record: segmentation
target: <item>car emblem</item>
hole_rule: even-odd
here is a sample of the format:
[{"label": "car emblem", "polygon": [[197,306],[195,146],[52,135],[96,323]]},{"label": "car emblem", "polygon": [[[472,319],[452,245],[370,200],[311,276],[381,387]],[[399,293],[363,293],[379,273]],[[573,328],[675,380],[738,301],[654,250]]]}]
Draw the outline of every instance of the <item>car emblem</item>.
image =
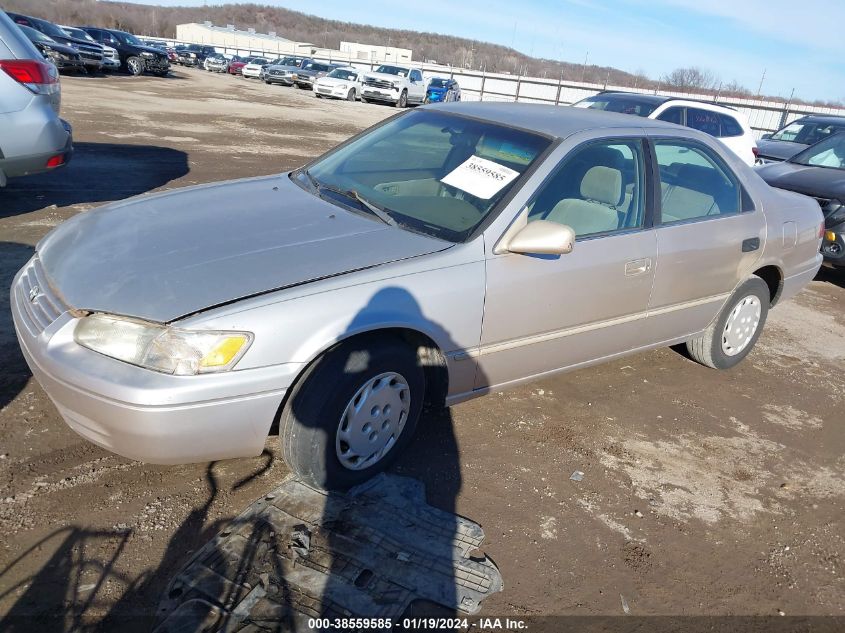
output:
[{"label": "car emblem", "polygon": [[31,303],[35,302],[35,301],[38,297],[40,294],[40,288],[36,285],[31,288],[29,292],[29,299]]}]

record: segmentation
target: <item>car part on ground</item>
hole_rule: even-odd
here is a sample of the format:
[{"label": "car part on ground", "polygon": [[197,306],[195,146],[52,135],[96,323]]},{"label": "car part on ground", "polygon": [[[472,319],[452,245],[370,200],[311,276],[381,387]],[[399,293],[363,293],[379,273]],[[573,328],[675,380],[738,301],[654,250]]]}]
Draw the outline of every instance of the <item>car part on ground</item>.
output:
[{"label": "car part on ground", "polygon": [[430,80],[427,87],[425,103],[450,102],[461,101],[461,91],[458,82],[451,78],[439,78],[435,77]]},{"label": "car part on ground", "polygon": [[757,158],[758,151],[753,132],[745,116],[734,108],[715,102],[651,94],[613,91],[604,91],[573,104],[576,107],[590,108],[645,117],[685,126],[696,129],[719,139],[748,165],[754,165]]},{"label": "car part on ground", "polygon": [[42,19],[15,13],[8,13],[15,23],[28,26],[43,33],[57,42],[75,49],[79,54],[87,70],[94,72],[101,71],[103,64],[103,51],[100,45],[87,39],[81,39],[70,36],[57,25]]},{"label": "car part on ground", "polygon": [[364,76],[361,100],[367,102],[372,101],[388,103],[400,108],[404,108],[409,104],[423,104],[426,97],[426,87],[421,68],[391,64],[380,65],[374,72],[367,72]]},{"label": "car part on ground", "polygon": [[[427,505],[423,483],[406,477],[382,475],[344,494],[320,492],[302,482],[290,477],[232,521],[196,553],[168,584],[159,607],[157,632],[202,631],[236,630],[248,621],[259,629],[296,631],[313,630],[315,617],[330,621],[336,618],[371,618],[398,623],[413,601],[423,601],[461,617],[477,613],[486,599],[503,589],[503,579],[493,560],[480,553],[484,537],[481,527],[473,521]],[[376,629],[391,629],[389,624]]]},{"label": "car part on ground", "polygon": [[38,49],[47,60],[54,64],[59,71],[73,71],[75,72],[84,71],[85,66],[79,53],[72,47],[57,43],[55,40],[32,28],[22,24],[17,25],[27,37]]},{"label": "car part on ground", "polygon": [[765,165],[756,171],[769,185],[810,196],[817,200],[825,219],[825,229],[821,246],[821,251],[826,265],[838,268],[845,268],[845,130],[832,135],[823,134],[823,139],[784,161]]},{"label": "car part on ground", "polygon": [[316,97],[323,97],[343,99],[350,101],[356,101],[361,94],[362,84],[361,80],[362,76],[362,72],[352,67],[341,67],[333,70],[326,75],[317,79],[314,84],[314,93]]},{"label": "car part on ground", "polygon": [[59,118],[61,91],[58,72],[55,65],[44,60],[41,53],[10,18],[0,10],[0,188],[6,185],[7,179],[52,170],[64,165],[70,160],[73,148],[71,126]]},{"label": "car part on ground", "polygon": [[830,115],[809,115],[798,118],[772,134],[765,134],[758,143],[759,155],[758,165],[784,161],[801,152],[810,146],[832,135],[845,131],[845,117]]},{"label": "car part on ground", "polygon": [[[686,127],[599,111],[541,105],[461,102],[425,106],[389,119],[293,173],[195,187],[131,199],[75,216],[50,233],[12,283],[12,313],[24,358],[71,428],[94,443],[131,458],[166,464],[259,454],[274,420],[279,423],[285,457],[293,471],[317,486],[346,487],[384,468],[408,444],[421,407],[450,405],[518,383],[653,348],[695,341],[701,362],[726,366],[748,354],[764,321],[763,302],[774,305],[798,292],[819,271],[822,215],[818,205],[807,197],[771,188],[714,137]],[[756,276],[766,284],[767,297],[731,296]],[[725,317],[717,333],[707,333],[715,319]],[[202,249],[184,249],[188,242],[202,242]]]},{"label": "car part on ground", "polygon": [[120,61],[120,69],[135,76],[148,72],[164,77],[169,73],[170,65],[167,52],[145,45],[135,36],[129,33],[113,29],[106,29],[98,27],[80,27],[99,43],[110,46],[116,50]]}]

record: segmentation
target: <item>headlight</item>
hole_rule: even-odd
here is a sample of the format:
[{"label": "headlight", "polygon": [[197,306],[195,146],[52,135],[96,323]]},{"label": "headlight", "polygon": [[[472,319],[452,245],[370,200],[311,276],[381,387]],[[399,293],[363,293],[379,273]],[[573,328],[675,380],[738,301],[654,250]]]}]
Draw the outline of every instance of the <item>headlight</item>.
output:
[{"label": "headlight", "polygon": [[189,330],[170,327],[103,314],[96,314],[81,319],[75,327],[74,338],[79,345],[118,360],[164,373],[182,376],[231,370],[251,345],[253,334],[246,332]]},{"label": "headlight", "polygon": [[347,85],[345,84],[341,84],[337,86],[336,87],[336,88],[342,90],[347,88]]},{"label": "headlight", "polygon": [[155,55],[151,52],[147,51],[142,51],[141,54],[141,56],[146,57],[152,57]]}]

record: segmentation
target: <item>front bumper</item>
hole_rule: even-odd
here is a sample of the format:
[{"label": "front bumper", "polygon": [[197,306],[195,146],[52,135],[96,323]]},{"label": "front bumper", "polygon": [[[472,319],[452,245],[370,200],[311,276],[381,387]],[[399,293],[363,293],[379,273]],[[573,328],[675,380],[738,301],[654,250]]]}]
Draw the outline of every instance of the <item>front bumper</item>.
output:
[{"label": "front bumper", "polygon": [[103,57],[103,67],[107,69],[120,69],[120,63],[119,59],[115,58]]},{"label": "front bumper", "polygon": [[370,100],[389,102],[394,103],[398,102],[400,98],[400,94],[398,91],[371,87],[365,85],[362,89],[361,94],[362,98]]},{"label": "front bumper", "polygon": [[247,69],[245,66],[241,74],[245,77],[254,78],[258,78],[261,73],[261,69],[254,70],[252,69]]},{"label": "front bumper", "polygon": [[259,454],[287,389],[302,366],[298,364],[285,364],[254,369],[196,376],[170,376],[120,362],[79,346],[73,339],[73,331],[78,320],[61,302],[51,289],[36,256],[16,275],[11,291],[11,308],[15,329],[24,357],[34,376],[54,403],[65,422],[79,435],[108,450],[133,459],[160,464],[190,463]]},{"label": "front bumper", "polygon": [[157,58],[142,58],[145,62],[145,71],[156,73],[167,73],[170,69],[170,62],[165,58]]},{"label": "front bumper", "polygon": [[353,89],[352,87],[348,86],[344,88],[340,88],[336,87],[323,85],[316,83],[313,88],[315,94],[325,97],[344,99],[348,98],[349,91]]},{"label": "front bumper", "polygon": [[275,75],[271,73],[267,73],[264,80],[273,83],[281,84],[287,86],[292,86],[295,80],[289,75]]},{"label": "front bumper", "polygon": [[[825,230],[825,237],[822,242],[821,251],[824,258],[824,265],[829,267],[838,268],[845,267],[845,224],[841,224],[834,228]],[[830,233],[833,233],[834,239],[829,239]]]}]

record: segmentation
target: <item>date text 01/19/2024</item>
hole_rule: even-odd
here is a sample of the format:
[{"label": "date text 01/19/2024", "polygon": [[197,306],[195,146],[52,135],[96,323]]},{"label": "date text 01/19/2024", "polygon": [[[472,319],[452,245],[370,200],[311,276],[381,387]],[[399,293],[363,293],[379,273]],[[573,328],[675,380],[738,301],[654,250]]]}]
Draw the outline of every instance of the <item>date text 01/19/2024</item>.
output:
[{"label": "date text 01/19/2024", "polygon": [[458,631],[469,631],[524,630],[528,628],[526,621],[520,619],[484,617],[473,620],[466,618],[453,618],[415,617],[396,620],[389,618],[356,618],[313,618],[308,621],[309,628],[316,630],[356,631],[369,630],[377,631],[390,630],[436,630],[440,631],[450,629]]}]

